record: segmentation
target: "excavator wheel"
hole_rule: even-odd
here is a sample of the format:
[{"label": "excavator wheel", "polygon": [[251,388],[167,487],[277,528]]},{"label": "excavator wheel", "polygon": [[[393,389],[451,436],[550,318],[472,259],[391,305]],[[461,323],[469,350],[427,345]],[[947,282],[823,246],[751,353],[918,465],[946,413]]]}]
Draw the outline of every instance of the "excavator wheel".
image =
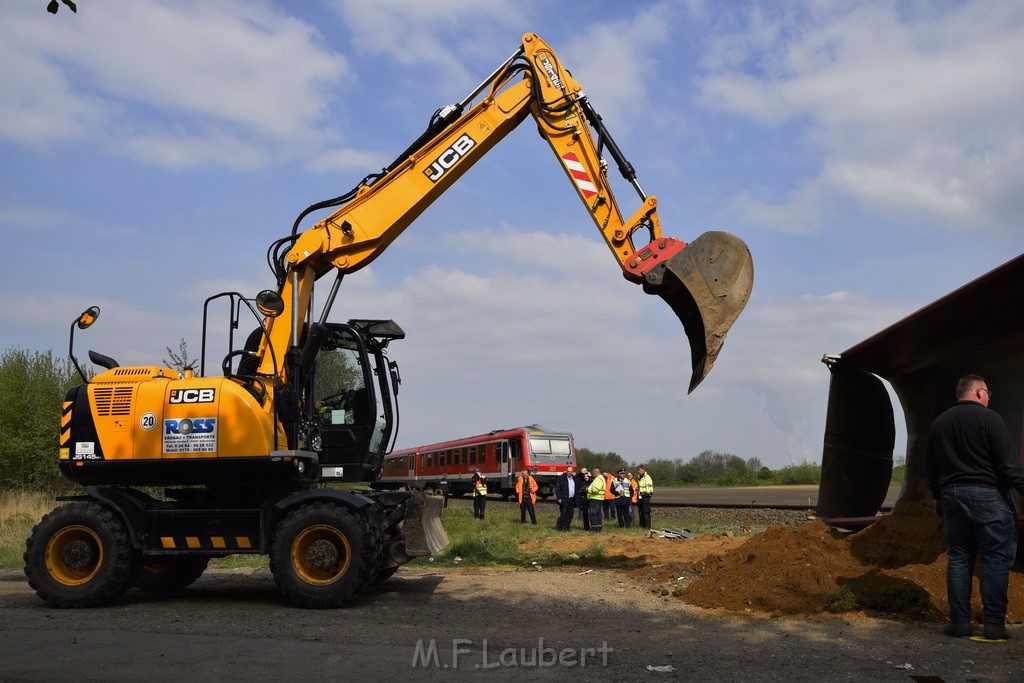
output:
[{"label": "excavator wheel", "polygon": [[121,519],[108,508],[93,502],[80,501],[66,504],[45,515],[35,527],[27,541],[24,555],[25,571],[30,585],[41,599],[52,607],[67,608],[89,607],[110,602],[121,596],[135,583],[140,568],[139,555],[132,546],[126,526]]},{"label": "excavator wheel", "polygon": [[323,609],[339,607],[350,601],[368,586],[380,566],[380,547],[366,519],[344,507],[327,502],[315,502],[303,506],[288,514],[279,525],[272,539],[270,551],[270,569],[280,590],[297,605],[308,608]]},{"label": "excavator wheel", "polygon": [[148,557],[143,560],[137,583],[139,590],[146,592],[164,593],[182,590],[194,583],[205,571],[209,563],[209,558],[201,556],[183,556],[164,556]]}]

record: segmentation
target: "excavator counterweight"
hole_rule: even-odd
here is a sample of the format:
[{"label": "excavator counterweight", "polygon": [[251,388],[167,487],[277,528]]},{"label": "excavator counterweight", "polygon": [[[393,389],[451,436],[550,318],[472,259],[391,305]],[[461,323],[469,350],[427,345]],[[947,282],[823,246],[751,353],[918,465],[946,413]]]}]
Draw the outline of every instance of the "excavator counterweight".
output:
[{"label": "excavator counterweight", "polygon": [[741,313],[749,298],[753,284],[753,263],[748,247],[738,236],[726,232],[713,231],[702,234],[683,249],[660,263],[644,275],[644,291],[659,296],[670,306],[682,323],[691,348],[692,375],[687,393],[692,392],[709,373],[723,345],[727,332]]}]

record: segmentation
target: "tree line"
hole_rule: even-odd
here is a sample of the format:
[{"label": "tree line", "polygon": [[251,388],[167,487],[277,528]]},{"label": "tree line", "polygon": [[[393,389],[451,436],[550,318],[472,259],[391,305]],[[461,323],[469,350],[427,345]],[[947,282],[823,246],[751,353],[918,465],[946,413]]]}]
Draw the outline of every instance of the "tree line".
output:
[{"label": "tree line", "polygon": [[821,467],[816,464],[806,462],[785,467],[778,470],[771,470],[756,457],[744,459],[736,455],[706,449],[690,460],[655,458],[635,464],[628,463],[622,456],[614,452],[595,452],[587,448],[577,448],[577,461],[579,466],[615,472],[621,469],[635,472],[636,465],[644,465],[648,473],[658,485],[715,486],[800,485],[815,485],[820,483]]},{"label": "tree line", "polygon": [[[8,349],[0,353],[0,490],[26,489],[60,493],[72,491],[76,487],[61,476],[57,466],[61,408],[68,388],[82,381],[69,359],[55,356],[52,350],[44,352]],[[757,457],[744,459],[736,455],[706,450],[689,460],[654,458],[643,463],[658,485],[720,485],[817,484],[820,480],[820,466],[808,463],[772,470],[764,466]],[[635,466],[615,452],[599,452],[579,447],[576,457],[580,466],[615,471],[620,469],[635,470]],[[187,363],[187,347],[181,342],[177,353],[168,347],[169,360],[164,361],[173,367]]]}]

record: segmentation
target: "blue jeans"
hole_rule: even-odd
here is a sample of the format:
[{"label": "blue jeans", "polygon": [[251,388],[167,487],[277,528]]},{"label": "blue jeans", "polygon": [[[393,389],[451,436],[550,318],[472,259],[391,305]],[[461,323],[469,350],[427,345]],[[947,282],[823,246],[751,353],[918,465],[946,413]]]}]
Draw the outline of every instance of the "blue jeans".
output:
[{"label": "blue jeans", "polygon": [[941,493],[941,503],[946,530],[948,563],[947,574],[947,595],[950,607],[950,621],[956,623],[970,623],[972,619],[970,606],[973,571],[977,555],[981,555],[980,588],[984,623],[1003,624],[1005,620],[1009,571],[1015,559],[1017,539],[1017,514],[1012,502],[994,489],[970,486],[944,488]]}]

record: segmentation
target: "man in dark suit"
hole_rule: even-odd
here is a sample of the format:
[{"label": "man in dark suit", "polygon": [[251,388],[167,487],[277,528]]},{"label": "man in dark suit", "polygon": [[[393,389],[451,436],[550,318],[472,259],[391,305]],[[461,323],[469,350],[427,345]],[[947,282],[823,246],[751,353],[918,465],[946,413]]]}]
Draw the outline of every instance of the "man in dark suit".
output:
[{"label": "man in dark suit", "polygon": [[577,497],[575,473],[574,467],[570,465],[563,474],[557,477],[555,485],[555,496],[559,506],[559,515],[556,526],[556,530],[569,532],[573,516]]}]

